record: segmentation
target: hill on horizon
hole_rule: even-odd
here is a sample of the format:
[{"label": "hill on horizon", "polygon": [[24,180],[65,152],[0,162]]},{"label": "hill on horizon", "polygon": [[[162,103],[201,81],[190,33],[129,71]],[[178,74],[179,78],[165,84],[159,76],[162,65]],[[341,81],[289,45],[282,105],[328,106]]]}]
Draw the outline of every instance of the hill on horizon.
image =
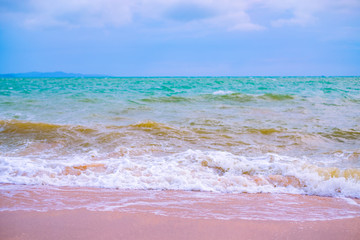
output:
[{"label": "hill on horizon", "polygon": [[41,77],[60,77],[58,78],[65,77],[109,77],[109,75],[95,74],[88,74],[72,73],[68,73],[60,71],[50,72],[37,72],[33,71],[35,72],[18,73],[0,74],[0,77]]}]

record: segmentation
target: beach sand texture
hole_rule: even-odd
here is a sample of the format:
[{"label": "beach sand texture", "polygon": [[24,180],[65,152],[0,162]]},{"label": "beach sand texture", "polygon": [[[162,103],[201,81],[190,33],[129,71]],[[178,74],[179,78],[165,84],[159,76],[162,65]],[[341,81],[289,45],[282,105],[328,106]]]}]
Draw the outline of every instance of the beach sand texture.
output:
[{"label": "beach sand texture", "polygon": [[4,240],[17,239],[36,239],[40,240],[45,239],[122,239],[202,239],[296,239],[351,239],[355,240],[359,239],[360,230],[360,218],[325,221],[305,222],[238,220],[230,220],[188,219],[176,217],[158,216],[151,214],[134,214],[110,212],[95,212],[84,210],[63,210],[59,211],[39,212],[29,211],[0,212],[0,238]]},{"label": "beach sand texture", "polygon": [[[359,239],[360,229],[360,200],[328,198],[324,197],[282,194],[234,194],[221,195],[210,193],[174,191],[165,191],[103,190],[79,188],[26,187],[17,189],[17,194],[2,198],[0,203],[2,208],[13,210],[0,212],[0,239],[132,239],[355,239]],[[104,209],[104,205],[113,207],[111,211]],[[28,210],[16,210],[16,206],[20,209]]]}]

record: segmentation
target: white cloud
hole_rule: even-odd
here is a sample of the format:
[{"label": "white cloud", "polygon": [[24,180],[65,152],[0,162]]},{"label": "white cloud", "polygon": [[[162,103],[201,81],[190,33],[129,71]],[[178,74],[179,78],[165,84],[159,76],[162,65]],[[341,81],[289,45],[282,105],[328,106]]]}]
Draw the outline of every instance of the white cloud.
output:
[{"label": "white cloud", "polygon": [[317,13],[324,11],[334,10],[350,11],[360,8],[360,0],[354,0],[239,0],[224,0],[220,1],[210,0],[50,0],[25,0],[27,8],[20,13],[15,8],[11,9],[11,6],[20,6],[25,1],[13,0],[10,5],[8,0],[3,0],[3,7],[0,0],[0,10],[16,13],[17,18],[25,25],[31,27],[44,27],[48,26],[73,27],[88,27],[121,26],[139,22],[144,26],[151,21],[156,21],[168,26],[172,24],[177,25],[182,24],[188,26],[195,26],[199,28],[221,28],[229,30],[260,30],[266,28],[252,21],[250,11],[259,7],[264,11],[271,12],[274,17],[265,25],[279,27],[286,25],[296,25],[305,26],[310,24],[316,20]]},{"label": "white cloud", "polygon": [[131,23],[133,14],[132,9],[132,0],[123,0],[119,1],[109,0],[54,0],[50,1],[42,0],[31,0],[32,11],[25,16],[25,23],[29,26],[60,26],[77,27],[81,26],[94,27],[100,27],[108,25],[120,26],[126,24]]},{"label": "white cloud", "polygon": [[250,18],[248,14],[244,11],[230,11],[223,14],[220,14],[216,17],[214,17],[210,19],[206,19],[205,22],[210,25],[216,27],[221,27],[226,26],[227,30],[234,31],[238,30],[243,31],[252,31],[261,30],[265,28],[266,27],[253,23]]},{"label": "white cloud", "polygon": [[271,21],[271,25],[275,27],[281,27],[287,25],[294,25],[305,26],[309,24],[314,21],[315,21],[315,17],[311,14],[307,12],[299,11],[297,11],[293,13],[293,17],[289,18],[284,18],[278,19]]}]

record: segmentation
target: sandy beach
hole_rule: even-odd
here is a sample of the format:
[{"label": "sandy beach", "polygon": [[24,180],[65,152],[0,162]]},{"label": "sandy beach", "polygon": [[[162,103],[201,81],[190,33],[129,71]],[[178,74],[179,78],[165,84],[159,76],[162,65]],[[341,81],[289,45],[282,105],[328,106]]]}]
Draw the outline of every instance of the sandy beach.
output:
[{"label": "sandy beach", "polygon": [[65,187],[1,185],[0,239],[180,239],[359,239],[360,234],[359,199],[344,199],[327,197],[281,194],[223,194],[181,191],[152,191],[116,190],[89,188],[73,188]]},{"label": "sandy beach", "polygon": [[82,210],[73,210],[51,211],[46,212],[24,211],[0,212],[0,239],[7,239],[355,239],[359,239],[360,231],[360,218],[326,221],[291,222],[279,221],[228,220],[204,219],[188,219],[176,217],[158,216],[151,214],[133,214],[114,212],[107,212]]}]

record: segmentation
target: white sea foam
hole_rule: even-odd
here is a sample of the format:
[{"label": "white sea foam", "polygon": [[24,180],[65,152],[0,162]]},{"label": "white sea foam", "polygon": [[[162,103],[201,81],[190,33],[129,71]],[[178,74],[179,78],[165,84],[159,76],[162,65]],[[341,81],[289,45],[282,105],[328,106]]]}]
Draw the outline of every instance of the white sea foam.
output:
[{"label": "white sea foam", "polygon": [[202,219],[234,219],[300,221],[315,221],[351,218],[360,216],[359,206],[347,202],[340,198],[317,197],[288,194],[231,194],[191,191],[135,191],[92,188],[77,188],[41,186],[10,185],[0,184],[0,194],[2,201],[0,211],[12,211],[21,210],[42,211],[86,208],[92,211],[109,211],[133,213],[146,212],[160,215]]},{"label": "white sea foam", "polygon": [[232,91],[226,91],[221,90],[213,92],[213,95],[225,95],[235,93]]},{"label": "white sea foam", "polygon": [[[126,155],[116,158],[108,158],[100,160],[94,160],[92,156],[81,155],[52,160],[33,157],[12,157],[2,156],[0,163],[0,183],[65,186],[76,186],[127,189],[155,189],[178,190],[193,190],[228,193],[238,193],[242,192],[255,193],[283,193],[306,194],[324,196],[335,196],[360,198],[360,182],[356,174],[348,176],[339,169],[339,175],[331,176],[331,170],[312,165],[302,159],[272,154],[268,154],[257,157],[247,157],[235,155],[227,152],[212,151],[189,150],[184,152],[162,156],[156,156],[147,154],[139,156],[132,156]],[[356,168],[351,171],[360,171]]]}]

